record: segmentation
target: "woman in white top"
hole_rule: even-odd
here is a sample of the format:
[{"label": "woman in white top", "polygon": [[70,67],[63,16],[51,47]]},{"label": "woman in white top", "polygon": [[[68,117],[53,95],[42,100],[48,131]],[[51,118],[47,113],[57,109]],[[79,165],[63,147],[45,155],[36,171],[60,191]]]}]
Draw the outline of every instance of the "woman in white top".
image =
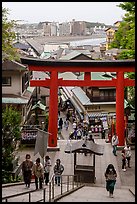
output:
[{"label": "woman in white top", "polygon": [[131,168],[130,164],[131,156],[131,147],[128,145],[124,147],[126,157],[129,169],[130,168]]},{"label": "woman in white top", "polygon": [[49,156],[46,156],[45,159],[44,170],[44,174],[45,184],[48,185],[49,181],[49,177],[51,166],[51,161]]},{"label": "woman in white top", "polygon": [[114,134],[112,138],[111,142],[113,149],[113,151],[112,151],[115,156],[117,156],[116,152],[117,150],[117,146],[119,142],[118,137],[118,136]]}]

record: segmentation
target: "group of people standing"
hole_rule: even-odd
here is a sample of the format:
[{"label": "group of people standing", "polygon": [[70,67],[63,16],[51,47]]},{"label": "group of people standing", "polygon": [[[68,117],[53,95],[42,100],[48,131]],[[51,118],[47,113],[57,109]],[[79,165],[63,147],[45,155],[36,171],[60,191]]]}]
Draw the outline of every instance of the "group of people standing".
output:
[{"label": "group of people standing", "polygon": [[[35,162],[32,161],[31,158],[30,154],[26,154],[25,160],[22,163],[22,171],[24,182],[26,186],[26,188],[30,188],[31,181],[32,177],[32,175],[34,175],[36,191],[37,190],[39,186],[39,189],[42,189],[43,187],[43,183],[45,182],[46,186],[47,184],[48,186],[50,173],[51,167],[51,160],[49,156],[48,155],[46,156],[45,157],[44,165],[41,163],[40,158],[37,158]],[[64,167],[62,163],[61,165],[61,160],[57,158],[56,163],[53,168],[54,173],[55,177],[55,185],[56,183],[59,187],[61,180],[61,174],[63,173],[64,169]]]},{"label": "group of people standing", "polygon": [[[127,167],[131,168],[130,164],[131,156],[131,148],[128,143],[122,150],[121,152],[122,160],[122,170],[125,171],[126,171],[126,167]],[[111,142],[113,149],[113,151],[112,151],[115,156],[117,156],[116,151],[117,153],[117,147],[119,143],[118,137],[115,133],[112,138]]]}]

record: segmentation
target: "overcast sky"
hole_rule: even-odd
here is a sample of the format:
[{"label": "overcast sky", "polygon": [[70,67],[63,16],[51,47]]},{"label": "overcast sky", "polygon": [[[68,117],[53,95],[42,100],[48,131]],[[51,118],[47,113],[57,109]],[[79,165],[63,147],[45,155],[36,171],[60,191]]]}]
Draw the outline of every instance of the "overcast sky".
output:
[{"label": "overcast sky", "polygon": [[125,13],[125,11],[118,7],[116,6],[120,4],[120,2],[2,2],[2,7],[8,8],[9,10],[10,15],[7,17],[11,20],[23,20],[25,24],[26,23],[37,23],[45,21],[53,21],[61,23],[62,22],[68,21],[72,21],[72,19],[91,22],[95,22],[104,23],[107,25],[113,25],[115,21],[121,20]]}]

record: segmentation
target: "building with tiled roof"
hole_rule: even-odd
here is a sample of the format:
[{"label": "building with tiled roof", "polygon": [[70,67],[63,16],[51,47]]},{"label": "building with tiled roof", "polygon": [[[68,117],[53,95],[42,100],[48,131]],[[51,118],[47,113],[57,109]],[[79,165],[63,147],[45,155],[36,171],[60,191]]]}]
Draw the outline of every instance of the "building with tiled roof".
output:
[{"label": "building with tiled roof", "polygon": [[25,51],[29,51],[28,50],[31,46],[28,45],[23,43],[17,42],[13,44],[13,48],[14,47],[21,50]]},{"label": "building with tiled roof", "polygon": [[31,76],[31,72],[29,72],[28,68],[22,64],[18,62],[14,61],[5,60],[2,64],[2,105],[3,109],[6,105],[11,105],[21,112],[22,118],[22,125],[26,121],[30,111],[30,109],[32,105],[32,97],[35,87],[30,87],[29,85],[29,81]]},{"label": "building with tiled roof", "polygon": [[109,46],[109,44],[113,41],[115,32],[117,32],[119,26],[121,22],[122,21],[116,21],[113,26],[110,27],[105,30],[106,32],[106,50],[108,50]]},{"label": "building with tiled roof", "polygon": [[81,51],[83,50],[78,51],[80,50],[75,50],[73,51],[72,51],[69,53],[65,55],[60,58],[62,60],[75,60],[73,59],[82,60],[91,60],[92,58],[88,56],[89,54],[89,53],[88,51],[88,55],[83,53],[85,52],[85,50]]}]

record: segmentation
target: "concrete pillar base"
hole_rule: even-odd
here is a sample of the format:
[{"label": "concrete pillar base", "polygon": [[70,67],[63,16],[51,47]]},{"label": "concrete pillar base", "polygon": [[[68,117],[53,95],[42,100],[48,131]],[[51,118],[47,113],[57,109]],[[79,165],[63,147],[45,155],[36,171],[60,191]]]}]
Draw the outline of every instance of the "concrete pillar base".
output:
[{"label": "concrete pillar base", "polygon": [[47,147],[47,152],[56,151],[60,151],[60,147],[58,146],[56,147]]}]

